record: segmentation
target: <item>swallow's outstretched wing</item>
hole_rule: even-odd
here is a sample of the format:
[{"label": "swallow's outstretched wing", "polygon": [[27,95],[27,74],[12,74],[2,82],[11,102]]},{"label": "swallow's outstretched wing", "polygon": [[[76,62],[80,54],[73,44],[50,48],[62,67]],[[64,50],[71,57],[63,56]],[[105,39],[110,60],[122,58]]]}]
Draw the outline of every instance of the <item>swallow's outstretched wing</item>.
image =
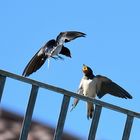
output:
[{"label": "swallow's outstretched wing", "polygon": [[85,33],[76,31],[65,31],[67,32],[62,32],[57,36],[56,41],[58,44],[62,44],[67,42],[71,42],[70,41],[75,39],[79,37],[84,37],[87,35]]},{"label": "swallow's outstretched wing", "polygon": [[128,99],[126,98],[132,99],[132,97],[127,91],[117,84],[108,78],[100,75],[98,75],[95,77],[96,85],[97,85],[96,88],[97,86],[96,92],[97,90],[97,95],[100,99],[101,98],[106,94],[107,94],[107,93],[117,97],[123,98]]},{"label": "swallow's outstretched wing", "polygon": [[[82,83],[83,85],[83,80],[81,80],[77,93],[77,94],[82,95],[83,95],[83,90]],[[75,98],[74,99],[74,100],[70,110],[71,111],[76,107],[79,101],[79,99]]]},{"label": "swallow's outstretched wing", "polygon": [[51,51],[55,43],[55,40],[51,40],[49,41],[35,54],[29,62],[25,68],[22,75],[26,77],[33,73],[34,72],[36,72],[45,62],[47,58],[48,58]]},{"label": "swallow's outstretched wing", "polygon": [[71,54],[69,49],[65,47],[62,47],[64,43],[69,42],[72,40],[73,40],[79,37],[85,37],[86,34],[81,32],[75,31],[65,31],[67,32],[62,32],[57,36],[56,41],[56,48],[55,46],[51,52],[52,57],[54,55],[58,55],[60,53],[66,56],[71,57]]}]

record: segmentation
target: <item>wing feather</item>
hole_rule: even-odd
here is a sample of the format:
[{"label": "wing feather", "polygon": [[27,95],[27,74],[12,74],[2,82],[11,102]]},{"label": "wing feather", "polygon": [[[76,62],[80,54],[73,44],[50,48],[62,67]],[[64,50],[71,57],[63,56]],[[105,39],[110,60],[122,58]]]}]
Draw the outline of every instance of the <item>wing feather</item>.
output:
[{"label": "wing feather", "polygon": [[26,77],[27,76],[28,76],[34,72],[35,72],[44,64],[46,60],[49,56],[48,56],[55,45],[55,43],[56,43],[54,39],[53,39],[51,40],[50,40],[36,53],[29,62],[25,68],[22,75]]},{"label": "wing feather", "polygon": [[128,99],[126,98],[132,99],[132,97],[127,91],[117,84],[108,78],[103,76],[99,76],[95,77],[97,78],[97,95],[100,99],[101,98],[106,94],[107,94],[107,93],[117,97],[123,98]]},{"label": "wing feather", "polygon": [[[78,94],[83,95],[83,77],[82,79],[79,86],[77,93]],[[71,111],[76,107],[79,101],[79,99],[75,98],[74,99],[74,100],[70,110]]]},{"label": "wing feather", "polygon": [[66,42],[70,42],[70,41],[75,39],[79,37],[85,37],[86,35],[86,34],[81,32],[75,31],[65,31],[67,32],[62,32],[57,36],[56,40],[59,44],[61,41],[63,45],[64,41],[66,44]]},{"label": "wing feather", "polygon": [[34,72],[35,72],[43,65],[47,58],[45,55],[44,50],[43,52],[43,48],[41,48],[32,58],[27,65],[24,70],[22,75],[26,77],[33,73]]}]

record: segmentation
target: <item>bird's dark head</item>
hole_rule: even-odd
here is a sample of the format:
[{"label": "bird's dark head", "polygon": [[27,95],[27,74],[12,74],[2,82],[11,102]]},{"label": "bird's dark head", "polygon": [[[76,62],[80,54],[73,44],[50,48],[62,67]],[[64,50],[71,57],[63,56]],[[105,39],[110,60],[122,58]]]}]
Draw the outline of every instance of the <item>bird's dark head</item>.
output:
[{"label": "bird's dark head", "polygon": [[92,69],[84,64],[83,65],[82,70],[85,76],[86,76],[90,78],[92,77],[93,79],[94,74],[93,76],[93,72]]},{"label": "bird's dark head", "polygon": [[55,46],[56,42],[53,38],[51,41],[50,39],[47,43],[47,46]]},{"label": "bird's dark head", "polygon": [[70,51],[67,51],[65,54],[66,56],[71,58],[71,54]]},{"label": "bird's dark head", "polygon": [[62,49],[60,53],[61,54],[65,55],[66,56],[71,58],[71,53],[69,49],[63,45]]}]

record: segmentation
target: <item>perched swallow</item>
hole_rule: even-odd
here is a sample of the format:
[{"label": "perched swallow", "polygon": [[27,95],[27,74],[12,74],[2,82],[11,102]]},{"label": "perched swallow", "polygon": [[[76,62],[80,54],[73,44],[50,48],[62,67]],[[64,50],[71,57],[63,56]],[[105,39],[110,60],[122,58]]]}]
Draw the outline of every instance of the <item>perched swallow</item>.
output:
[{"label": "perched swallow", "polygon": [[[101,98],[107,93],[117,97],[123,98],[128,99],[126,98],[132,99],[132,96],[125,90],[114,82],[108,78],[104,76],[98,75],[94,75],[92,69],[89,67],[85,65],[84,64],[82,70],[84,74],[84,75],[81,81],[79,86],[78,93],[79,94],[89,97],[94,98],[97,96],[99,97],[97,98]],[[87,119],[92,118],[94,109],[93,103],[89,102],[87,102]],[[76,107],[77,104],[79,100],[79,99],[74,98],[74,104],[73,102],[71,110]]]},{"label": "perched swallow", "polygon": [[58,35],[56,39],[49,40],[44,46],[39,49],[39,50],[33,57],[29,62],[25,68],[22,75],[26,77],[27,76],[28,76],[34,72],[36,72],[45,62],[47,58],[51,58],[58,59],[58,58],[63,59],[59,54],[66,55],[64,56],[71,57],[71,53],[69,49],[62,44],[69,42],[70,42],[70,41],[75,39],[79,37],[85,37],[86,35],[85,33],[74,31],[68,31],[66,32],[62,32]]}]

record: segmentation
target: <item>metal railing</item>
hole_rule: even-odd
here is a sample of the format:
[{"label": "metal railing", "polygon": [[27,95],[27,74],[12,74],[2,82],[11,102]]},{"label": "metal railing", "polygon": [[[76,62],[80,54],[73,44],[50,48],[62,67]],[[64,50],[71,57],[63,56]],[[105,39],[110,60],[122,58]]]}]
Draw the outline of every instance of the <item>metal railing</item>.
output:
[{"label": "metal railing", "polygon": [[9,78],[10,78],[30,84],[32,87],[27,107],[26,112],[22,126],[22,127],[19,140],[27,140],[29,130],[31,122],[33,112],[35,104],[37,98],[38,90],[39,88],[43,88],[49,90],[62,94],[63,94],[63,99],[61,107],[61,109],[57,125],[56,130],[55,128],[54,140],[61,140],[62,135],[66,117],[67,115],[68,107],[70,102],[70,98],[72,97],[77,98],[84,101],[92,102],[95,104],[95,108],[94,115],[92,120],[90,129],[88,137],[88,140],[95,140],[97,128],[101,113],[102,109],[102,107],[110,109],[124,114],[127,116],[126,119],[122,140],[129,140],[131,130],[134,118],[139,118],[140,120],[140,113],[134,112],[117,106],[101,101],[87,97],[73,93],[73,92],[57,87],[50,85],[37,81],[27,78],[11,73],[6,71],[0,70],[0,102],[1,100],[7,76]]}]

